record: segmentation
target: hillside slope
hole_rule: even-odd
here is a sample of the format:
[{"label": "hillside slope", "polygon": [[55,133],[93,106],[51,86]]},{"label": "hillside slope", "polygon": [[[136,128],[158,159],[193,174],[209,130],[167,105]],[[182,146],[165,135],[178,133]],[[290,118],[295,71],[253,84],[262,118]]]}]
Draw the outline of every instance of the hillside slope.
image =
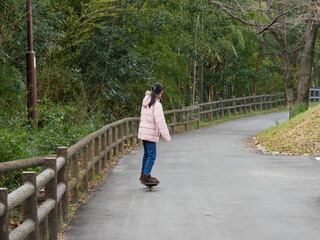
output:
[{"label": "hillside slope", "polygon": [[301,154],[320,155],[320,105],[313,108],[302,114],[301,114],[294,118],[278,125],[270,128],[262,132],[256,136],[256,144],[259,144],[271,151],[274,152],[286,153],[290,155],[297,154]]}]

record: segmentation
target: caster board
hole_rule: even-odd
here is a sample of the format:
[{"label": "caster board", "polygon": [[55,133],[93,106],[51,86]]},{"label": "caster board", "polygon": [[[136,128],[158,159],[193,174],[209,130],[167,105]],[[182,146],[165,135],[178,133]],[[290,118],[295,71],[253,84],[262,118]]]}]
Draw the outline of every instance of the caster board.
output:
[{"label": "caster board", "polygon": [[157,186],[158,184],[153,183],[151,184],[143,184],[151,191],[152,191],[154,186]]}]

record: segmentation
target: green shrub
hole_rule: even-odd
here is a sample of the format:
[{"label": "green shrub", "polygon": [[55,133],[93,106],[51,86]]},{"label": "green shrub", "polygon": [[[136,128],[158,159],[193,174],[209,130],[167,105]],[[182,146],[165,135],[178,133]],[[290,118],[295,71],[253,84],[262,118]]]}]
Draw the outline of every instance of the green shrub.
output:
[{"label": "green shrub", "polygon": [[303,103],[300,103],[292,107],[291,113],[292,111],[292,116],[294,117],[308,110],[308,106],[307,105]]},{"label": "green shrub", "polygon": [[[64,105],[53,103],[47,99],[39,100],[38,111],[38,115],[39,127],[38,132],[34,132],[27,123],[25,113],[17,111],[15,119],[8,123],[6,116],[0,116],[0,162],[4,162],[35,157],[50,155],[55,153],[56,147],[63,146],[70,146],[82,139],[87,135],[108,123],[108,118],[104,117],[100,112],[89,114],[84,110],[75,104]],[[17,188],[21,182],[21,174],[23,170],[31,170],[39,172],[43,169],[36,168],[34,169],[26,169],[0,174],[0,183],[1,187],[6,187],[10,190]]]}]

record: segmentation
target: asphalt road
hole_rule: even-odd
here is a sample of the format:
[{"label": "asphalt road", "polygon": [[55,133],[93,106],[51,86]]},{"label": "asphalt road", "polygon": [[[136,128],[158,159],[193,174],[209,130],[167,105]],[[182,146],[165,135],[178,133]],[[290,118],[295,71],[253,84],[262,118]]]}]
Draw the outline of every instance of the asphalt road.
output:
[{"label": "asphalt road", "polygon": [[94,191],[92,199],[80,207],[78,215],[72,222],[67,232],[67,239],[74,240],[136,239],[141,240],[153,239],[196,240],[208,239],[213,240],[316,240],[320,238],[320,162],[311,157],[267,156],[259,153],[246,143],[249,138],[266,128],[287,119],[287,112],[278,113],[239,119],[199,130],[174,135],[170,143],[161,142],[157,145],[158,155],[152,174],[160,180],[160,185],[151,192],[139,182],[141,160],[143,153],[143,146],[138,147],[128,155],[121,157],[118,165],[111,173],[106,184]]}]

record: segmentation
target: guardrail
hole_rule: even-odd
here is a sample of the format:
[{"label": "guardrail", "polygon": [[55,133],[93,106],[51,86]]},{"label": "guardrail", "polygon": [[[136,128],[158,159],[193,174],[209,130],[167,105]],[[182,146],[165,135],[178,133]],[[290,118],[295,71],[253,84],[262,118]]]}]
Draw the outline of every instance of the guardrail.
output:
[{"label": "guardrail", "polygon": [[312,102],[320,102],[320,88],[316,89],[318,88],[310,88],[309,91],[309,101]]},{"label": "guardrail", "polygon": [[[40,239],[53,239],[57,239],[57,235],[58,231],[61,227],[62,221],[68,221],[68,171],[66,161],[67,163],[67,148],[57,148],[57,157],[45,158],[45,170],[37,176],[35,172],[23,172],[23,185],[9,194],[7,188],[0,188],[0,239],[3,240]],[[23,203],[23,223],[9,234],[9,227],[8,212]],[[46,200],[38,207],[37,196],[37,192],[44,187]]]},{"label": "guardrail", "polygon": [[99,174],[101,172],[101,168],[107,167],[107,162],[111,160],[113,156],[120,156],[124,151],[124,145],[133,146],[136,142],[140,142],[137,138],[137,131],[140,118],[127,118],[122,120],[109,124],[101,129],[87,136],[82,140],[68,148],[68,156],[70,168],[71,169],[70,174],[69,191],[71,195],[71,199],[73,203],[78,202],[79,196],[78,198],[80,187],[83,192],[88,192],[89,181],[93,181],[95,174]]},{"label": "guardrail", "polygon": [[188,107],[181,109],[176,110],[172,110],[164,112],[165,115],[168,128],[171,128],[172,133],[174,133],[177,131],[177,127],[180,126],[184,126],[184,131],[189,131],[190,124],[195,123],[196,123],[196,129],[200,128],[200,110],[199,106],[191,106],[193,107]]},{"label": "guardrail", "polygon": [[216,119],[223,118],[227,115],[230,116],[231,114],[236,115],[246,114],[249,112],[260,110],[265,110],[278,107],[279,106],[283,106],[285,103],[285,98],[283,92],[278,94],[269,94],[256,96],[252,96],[239,98],[225,99],[221,99],[218,101],[209,102],[197,105],[200,107],[200,114],[201,118],[204,122],[209,121]]},{"label": "guardrail", "polygon": [[[79,191],[88,192],[89,182],[94,180],[95,174],[99,174],[102,168],[107,167],[107,162],[111,160],[114,156],[120,156],[124,151],[124,146],[133,146],[140,141],[137,138],[137,132],[140,118],[126,118],[119,121],[109,124],[97,131],[90,134],[77,143],[69,147],[58,148],[56,155],[31,159],[0,163],[0,172],[3,172],[38,166],[44,166],[46,169],[37,176],[35,172],[23,172],[23,185],[16,190],[9,194],[6,188],[0,188],[0,240],[46,239],[57,239],[57,234],[61,227],[63,222],[68,222],[69,215],[68,212],[68,196],[74,204],[79,201]],[[200,126],[199,117],[199,107],[193,107],[165,112],[165,117],[172,119],[168,126],[172,128],[172,132],[175,132],[177,126],[184,125],[186,132],[191,123],[197,122],[197,127]],[[23,205],[23,223],[9,234],[9,227],[8,212],[21,204]],[[39,207],[37,204],[38,190],[45,187],[45,200]]]},{"label": "guardrail", "polygon": [[[57,148],[57,155],[0,163],[0,173],[20,169],[40,166],[44,166],[44,171],[37,176],[35,172],[23,172],[23,185],[14,191],[8,194],[8,190],[0,187],[0,240],[43,239],[57,239],[57,234],[61,227],[63,222],[68,222],[69,216],[68,210],[69,204],[69,196],[72,203],[77,203],[79,199],[79,191],[88,192],[89,182],[94,180],[95,174],[99,174],[102,168],[107,167],[109,161],[115,156],[123,154],[125,146],[133,146],[139,142],[137,135],[140,118],[126,118],[119,121],[109,124],[97,131],[93,132],[77,143],[68,148],[64,147]],[[179,126],[183,126],[185,131],[189,130],[191,124],[195,124],[196,128],[200,128],[200,118],[209,119],[222,117],[226,114],[239,114],[258,109],[262,110],[284,104],[283,94],[275,94],[215,101],[181,109],[168,111],[164,113],[169,127],[174,134]],[[23,223],[9,233],[9,227],[8,212],[22,204],[23,206]],[[39,190],[44,188],[45,201],[40,204],[37,200],[39,196]]]}]

